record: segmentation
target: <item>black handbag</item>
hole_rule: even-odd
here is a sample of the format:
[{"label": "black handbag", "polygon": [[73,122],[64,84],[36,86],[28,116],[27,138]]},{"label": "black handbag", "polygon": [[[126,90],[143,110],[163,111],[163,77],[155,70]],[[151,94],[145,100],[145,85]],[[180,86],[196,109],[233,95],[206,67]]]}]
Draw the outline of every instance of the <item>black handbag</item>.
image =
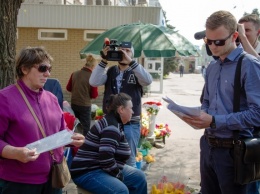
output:
[{"label": "black handbag", "polygon": [[[234,139],[234,169],[235,173],[234,182],[241,185],[247,184],[255,181],[260,180],[260,138],[258,132],[260,131],[258,127],[254,127],[254,133],[253,131],[254,136],[249,138],[242,138],[244,139],[239,138],[239,130],[233,131]],[[240,103],[241,85],[240,81],[242,60],[245,54],[243,54],[239,59],[236,70],[234,82],[234,95],[233,112],[240,112]]]}]

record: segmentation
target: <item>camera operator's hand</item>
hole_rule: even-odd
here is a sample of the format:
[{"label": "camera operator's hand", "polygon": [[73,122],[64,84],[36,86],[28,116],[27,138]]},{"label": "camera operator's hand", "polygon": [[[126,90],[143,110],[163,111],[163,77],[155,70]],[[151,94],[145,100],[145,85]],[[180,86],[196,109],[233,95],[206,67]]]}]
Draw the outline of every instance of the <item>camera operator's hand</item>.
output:
[{"label": "camera operator's hand", "polygon": [[107,56],[107,52],[108,52],[110,48],[111,47],[107,46],[103,48],[101,52],[100,50],[100,55],[105,62],[107,62],[106,58]]},{"label": "camera operator's hand", "polygon": [[124,60],[120,61],[120,63],[128,65],[131,63],[132,59],[133,56],[131,55],[133,55],[131,49],[129,48],[121,48],[119,49],[122,53],[123,51],[123,59]]},{"label": "camera operator's hand", "polygon": [[238,29],[237,29],[239,34],[239,38],[243,38],[246,37],[245,31],[244,24],[242,24],[238,23],[237,25]]}]

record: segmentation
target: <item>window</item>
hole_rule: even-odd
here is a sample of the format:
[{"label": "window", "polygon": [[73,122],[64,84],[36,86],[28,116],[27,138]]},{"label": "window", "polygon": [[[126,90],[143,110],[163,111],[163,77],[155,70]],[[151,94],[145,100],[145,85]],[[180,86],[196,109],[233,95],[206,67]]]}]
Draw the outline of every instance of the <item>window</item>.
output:
[{"label": "window", "polygon": [[93,2],[93,0],[86,0],[85,3],[87,5],[94,5]]},{"label": "window", "polygon": [[39,29],[38,32],[38,39],[41,40],[67,40],[67,30],[63,30],[49,29]]},{"label": "window", "polygon": [[84,33],[84,40],[86,41],[90,41],[94,39],[98,36],[104,32],[105,31],[97,30],[85,30]]},{"label": "window", "polygon": [[102,1],[100,0],[96,0],[96,5],[102,5]]},{"label": "window", "polygon": [[110,1],[108,0],[104,0],[104,5],[110,5]]}]

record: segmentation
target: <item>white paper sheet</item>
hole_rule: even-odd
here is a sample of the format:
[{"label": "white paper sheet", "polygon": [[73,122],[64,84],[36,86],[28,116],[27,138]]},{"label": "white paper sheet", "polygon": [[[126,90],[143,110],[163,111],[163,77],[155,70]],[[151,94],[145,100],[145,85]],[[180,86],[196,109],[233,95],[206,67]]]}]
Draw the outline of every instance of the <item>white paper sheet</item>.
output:
[{"label": "white paper sheet", "polygon": [[[178,116],[181,120],[183,116],[187,117],[194,116],[199,116],[201,112],[201,108],[200,106],[192,107],[183,106],[178,104],[169,98],[167,97],[162,97],[162,99],[168,103],[167,108],[177,116]],[[192,127],[195,129],[199,129],[197,127],[191,126]]]},{"label": "white paper sheet", "polygon": [[30,149],[36,149],[37,154],[38,154],[52,150],[69,144],[73,141],[71,138],[74,132],[68,129],[66,129],[59,132],[44,138],[34,142],[26,145],[27,148]]}]

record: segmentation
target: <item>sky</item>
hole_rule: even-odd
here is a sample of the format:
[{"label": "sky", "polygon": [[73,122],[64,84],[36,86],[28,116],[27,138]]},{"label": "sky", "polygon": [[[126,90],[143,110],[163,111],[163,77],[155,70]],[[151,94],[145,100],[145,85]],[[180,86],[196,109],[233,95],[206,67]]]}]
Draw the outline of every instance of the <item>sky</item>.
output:
[{"label": "sky", "polygon": [[244,12],[251,13],[253,9],[257,8],[260,13],[260,5],[259,0],[159,0],[163,9],[166,13],[166,17],[169,22],[172,26],[176,27],[175,29],[182,35],[195,45],[201,46],[203,44],[203,40],[195,40],[194,35],[196,32],[201,31],[205,29],[205,23],[207,18],[214,12],[219,10],[223,10],[230,11],[236,18],[238,20],[243,16]]}]

